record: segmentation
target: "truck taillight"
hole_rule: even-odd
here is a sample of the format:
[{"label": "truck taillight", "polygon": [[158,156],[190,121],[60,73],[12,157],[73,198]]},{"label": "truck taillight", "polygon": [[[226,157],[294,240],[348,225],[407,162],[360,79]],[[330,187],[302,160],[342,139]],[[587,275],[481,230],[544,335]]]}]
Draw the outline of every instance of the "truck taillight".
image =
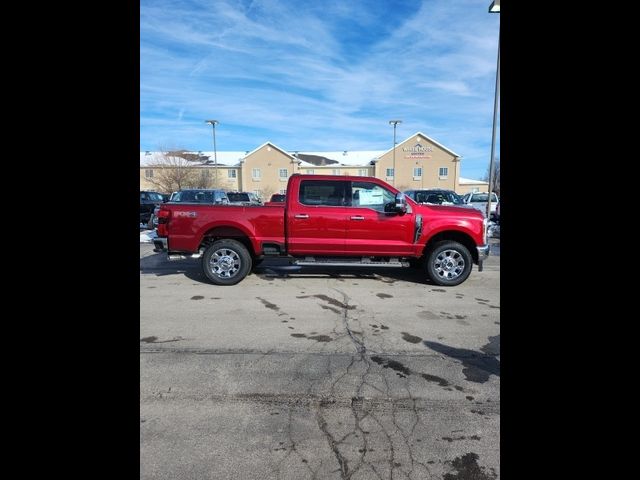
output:
[{"label": "truck taillight", "polygon": [[162,206],[159,211],[157,216],[158,218],[158,224],[167,224],[171,216],[171,210],[165,209]]}]

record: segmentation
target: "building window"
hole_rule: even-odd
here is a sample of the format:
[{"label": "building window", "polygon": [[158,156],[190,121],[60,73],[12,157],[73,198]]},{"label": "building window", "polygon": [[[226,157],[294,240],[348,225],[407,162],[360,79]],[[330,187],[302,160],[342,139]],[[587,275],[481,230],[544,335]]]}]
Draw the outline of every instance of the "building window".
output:
[{"label": "building window", "polygon": [[228,178],[237,178],[237,171],[235,169],[232,169],[228,170]]},{"label": "building window", "polygon": [[413,169],[413,177],[418,177],[418,178],[422,177],[422,169],[421,167],[417,167]]},{"label": "building window", "polygon": [[261,178],[261,172],[259,168],[253,168],[252,171],[252,179],[255,180],[260,180]]},{"label": "building window", "polygon": [[340,170],[338,169],[332,169],[332,175],[340,175]]},{"label": "building window", "polygon": [[314,169],[307,169],[306,172],[306,174],[314,174]]},{"label": "building window", "polygon": [[440,167],[439,170],[439,177],[442,178],[447,178],[448,176],[448,167]]},{"label": "building window", "polygon": [[288,169],[284,168],[283,169],[279,169],[279,176],[280,180],[286,180],[288,177]]},{"label": "building window", "polygon": [[386,177],[391,178],[395,177],[394,176],[394,169],[392,168],[387,168],[386,171]]},{"label": "building window", "polygon": [[358,171],[358,175],[361,176],[368,176],[368,170],[366,169],[359,169]]},{"label": "building window", "polygon": [[285,195],[286,195],[287,190],[285,189],[281,189],[279,192],[280,194]]},{"label": "building window", "polygon": [[148,178],[153,178],[153,169],[146,169],[145,172],[145,177]]}]

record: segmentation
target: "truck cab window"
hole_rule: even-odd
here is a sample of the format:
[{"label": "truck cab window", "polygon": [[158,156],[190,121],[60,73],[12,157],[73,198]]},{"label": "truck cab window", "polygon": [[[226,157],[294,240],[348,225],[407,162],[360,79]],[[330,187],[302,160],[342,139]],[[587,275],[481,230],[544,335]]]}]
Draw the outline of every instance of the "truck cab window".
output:
[{"label": "truck cab window", "polygon": [[351,204],[347,201],[346,192],[348,182],[340,181],[324,181],[306,180],[301,182],[299,192],[299,199],[300,203],[305,205],[326,206],[343,206]]},{"label": "truck cab window", "polygon": [[351,194],[352,200],[351,206],[363,208],[371,208],[378,211],[384,212],[384,208],[386,204],[395,202],[395,194],[379,185],[374,183],[364,182],[352,182]]}]

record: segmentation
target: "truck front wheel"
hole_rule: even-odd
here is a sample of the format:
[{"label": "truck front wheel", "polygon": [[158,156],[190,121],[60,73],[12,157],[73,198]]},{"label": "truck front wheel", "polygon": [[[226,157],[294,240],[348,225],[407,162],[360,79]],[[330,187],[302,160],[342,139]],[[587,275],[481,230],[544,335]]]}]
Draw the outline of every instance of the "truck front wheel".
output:
[{"label": "truck front wheel", "polygon": [[444,286],[453,286],[458,285],[465,281],[470,274],[472,266],[472,259],[471,255],[466,247],[458,242],[450,241],[443,241],[435,245],[427,256],[426,266],[427,274],[434,283]]},{"label": "truck front wheel", "polygon": [[251,269],[252,265],[252,259],[247,249],[241,242],[231,239],[222,239],[216,241],[207,248],[202,258],[202,265],[205,276],[215,284],[227,286],[237,284],[247,276]]}]

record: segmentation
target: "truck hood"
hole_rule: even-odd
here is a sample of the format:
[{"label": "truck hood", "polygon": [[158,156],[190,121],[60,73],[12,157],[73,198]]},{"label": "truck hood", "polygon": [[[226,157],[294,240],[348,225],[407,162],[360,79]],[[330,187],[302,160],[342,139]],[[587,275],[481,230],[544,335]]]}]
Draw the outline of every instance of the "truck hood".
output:
[{"label": "truck hood", "polygon": [[427,218],[431,217],[448,216],[448,217],[455,216],[460,218],[469,220],[478,219],[482,220],[484,217],[483,213],[479,210],[470,205],[439,205],[417,204],[414,208],[416,212],[421,214]]}]

